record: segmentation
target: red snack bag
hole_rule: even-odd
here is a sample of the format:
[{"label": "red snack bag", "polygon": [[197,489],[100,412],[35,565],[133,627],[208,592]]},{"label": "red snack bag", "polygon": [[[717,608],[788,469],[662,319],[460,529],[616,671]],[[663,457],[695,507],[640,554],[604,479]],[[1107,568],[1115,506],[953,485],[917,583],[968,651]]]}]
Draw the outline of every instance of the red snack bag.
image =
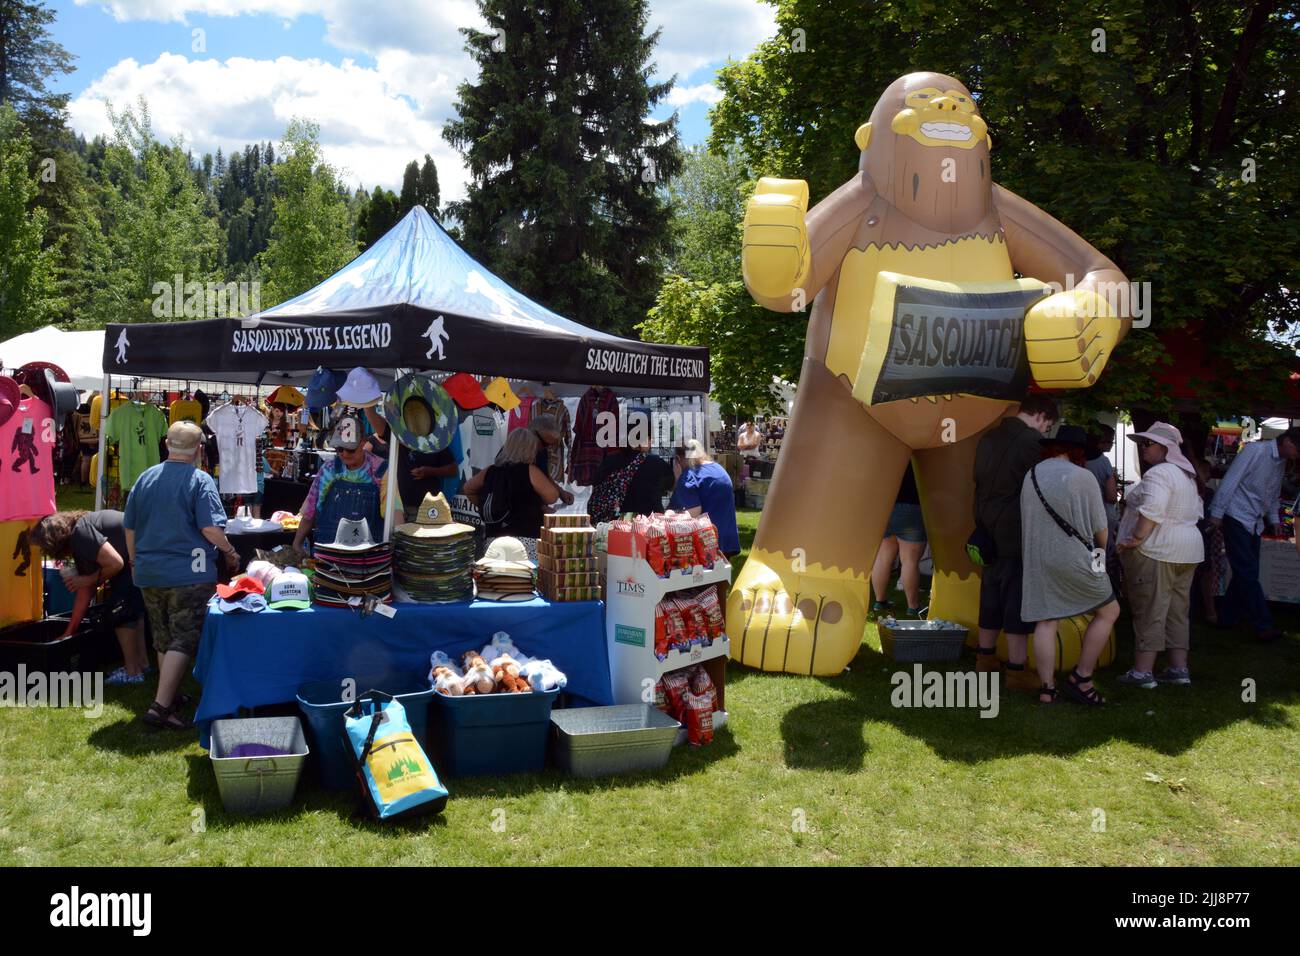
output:
[{"label": "red snack bag", "polygon": [[694,565],[695,559],[694,521],[688,518],[671,520],[667,525],[668,550],[670,555],[668,567],[688,569]]},{"label": "red snack bag", "polygon": [[668,639],[668,647],[688,648],[690,643],[690,635],[688,627],[680,606],[674,598],[667,598],[661,603],[664,608],[667,621]]},{"label": "red snack bag", "polygon": [[661,577],[667,576],[671,566],[668,539],[666,532],[662,525],[647,521],[642,527],[639,522],[638,536],[644,535],[644,543],[645,557],[655,574]]},{"label": "red snack bag", "polygon": [[714,686],[708,673],[703,666],[697,664],[690,668],[688,677],[692,693],[698,696],[705,696],[714,693]]},{"label": "red snack bag", "polygon": [[693,535],[696,563],[711,568],[719,555],[717,530],[708,517],[702,515],[694,521],[694,530]]},{"label": "red snack bag", "polygon": [[686,699],[690,693],[689,679],[684,671],[678,670],[663,675],[662,682],[667,705],[666,712],[682,723],[686,725]]},{"label": "red snack bag", "polygon": [[725,632],[725,615],[715,587],[707,587],[701,591],[697,597],[697,605],[703,613],[706,622],[708,638],[713,639],[721,637]]},{"label": "red snack bag", "polygon": [[668,712],[668,703],[664,683],[662,679],[655,683],[654,692],[654,706],[661,711]]},{"label": "red snack bag", "polygon": [[690,643],[703,643],[710,639],[707,619],[695,596],[691,595],[683,595],[675,598],[681,610],[687,626]]},{"label": "red snack bag", "polygon": [[688,694],[686,701],[686,714],[687,740],[693,746],[702,746],[711,743],[713,739],[713,715],[712,694],[704,697]]},{"label": "red snack bag", "polygon": [[668,616],[662,603],[655,606],[655,621],[654,652],[660,660],[666,658],[671,643]]}]

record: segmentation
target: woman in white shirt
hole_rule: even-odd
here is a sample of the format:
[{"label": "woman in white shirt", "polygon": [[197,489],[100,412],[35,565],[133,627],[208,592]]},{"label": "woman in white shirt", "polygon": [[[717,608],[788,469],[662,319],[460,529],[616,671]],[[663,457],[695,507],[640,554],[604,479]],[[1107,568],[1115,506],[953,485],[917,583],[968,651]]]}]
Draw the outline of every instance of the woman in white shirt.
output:
[{"label": "woman in white shirt", "polygon": [[[1203,538],[1196,524],[1204,514],[1192,464],[1179,449],[1183,439],[1177,427],[1158,421],[1146,431],[1132,434],[1146,469],[1140,482],[1127,492],[1117,548],[1123,563],[1127,590],[1134,619],[1136,650],[1134,666],[1118,679],[1120,683],[1150,689],[1160,683],[1190,685],[1188,664],[1190,592],[1195,570],[1204,558]],[[1162,650],[1168,654],[1167,666],[1158,676],[1154,673],[1155,658]]]}]

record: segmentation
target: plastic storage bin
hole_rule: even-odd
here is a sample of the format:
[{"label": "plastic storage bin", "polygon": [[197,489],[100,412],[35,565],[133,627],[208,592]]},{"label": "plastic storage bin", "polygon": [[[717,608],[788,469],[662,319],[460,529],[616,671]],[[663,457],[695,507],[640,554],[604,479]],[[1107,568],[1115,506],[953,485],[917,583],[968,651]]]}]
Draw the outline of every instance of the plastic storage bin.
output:
[{"label": "plastic storage bin", "polygon": [[[210,757],[224,808],[231,813],[260,813],[282,809],[291,803],[309,750],[301,724],[297,717],[274,717],[268,718],[218,719],[212,723]],[[260,744],[286,752],[286,756],[234,757],[228,756],[239,744]]]},{"label": "plastic storage bin", "polygon": [[958,660],[967,638],[967,630],[961,625],[945,621],[901,620],[889,617],[879,620],[878,625],[882,641],[882,650],[889,651],[886,639],[892,646],[892,658],[898,662],[925,662]]},{"label": "plastic storage bin", "polygon": [[[345,738],[344,715],[353,703],[342,699],[345,677],[335,680],[310,683],[299,688],[297,696],[299,708],[305,718],[310,742],[314,751],[321,784],[331,790],[351,790],[356,786],[355,763]],[[392,695],[402,704],[416,739],[428,754],[428,727],[429,699],[434,693],[425,675],[387,674],[375,676],[354,678],[356,696],[373,689]]]},{"label": "plastic storage bin", "polygon": [[[0,629],[0,669],[12,672],[20,665],[25,665],[27,672],[69,672],[83,669],[83,657],[97,636],[86,622],[75,633],[66,638],[61,637],[68,624],[67,619],[51,618],[46,620],[16,624]],[[108,640],[115,640],[110,633]]]},{"label": "plastic storage bin", "polygon": [[575,776],[591,777],[658,769],[666,765],[681,723],[649,704],[632,704],[560,710],[551,713],[551,722],[554,728],[554,750],[556,765]]},{"label": "plastic storage bin", "polygon": [[547,692],[477,695],[454,697],[436,693],[432,695],[430,738],[432,758],[439,772],[454,776],[499,775],[544,769],[552,706],[560,691],[556,689]]}]

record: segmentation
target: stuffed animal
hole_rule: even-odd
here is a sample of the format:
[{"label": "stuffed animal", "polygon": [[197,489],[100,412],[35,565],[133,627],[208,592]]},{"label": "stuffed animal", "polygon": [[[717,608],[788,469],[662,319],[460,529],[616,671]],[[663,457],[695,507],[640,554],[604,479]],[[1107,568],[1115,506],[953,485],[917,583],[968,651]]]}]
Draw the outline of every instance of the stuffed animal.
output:
[{"label": "stuffed animal", "polygon": [[477,694],[490,694],[496,689],[496,682],[493,672],[481,655],[474,651],[467,651],[463,658],[465,673],[462,692],[466,695]]},{"label": "stuffed animal", "polygon": [[449,696],[461,696],[464,692],[464,680],[452,670],[445,666],[436,666],[432,672],[434,690]]},{"label": "stuffed animal", "polygon": [[497,691],[510,693],[529,692],[533,689],[527,679],[521,676],[519,663],[507,654],[503,654],[491,661],[490,665],[497,687]]}]

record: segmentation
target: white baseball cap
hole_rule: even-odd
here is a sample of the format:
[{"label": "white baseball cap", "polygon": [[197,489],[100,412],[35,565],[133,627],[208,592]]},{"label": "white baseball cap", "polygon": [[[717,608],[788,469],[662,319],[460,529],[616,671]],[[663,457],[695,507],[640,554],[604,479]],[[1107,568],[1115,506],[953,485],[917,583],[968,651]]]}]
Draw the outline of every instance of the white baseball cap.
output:
[{"label": "white baseball cap", "polygon": [[311,604],[308,578],[295,568],[286,568],[271,584],[268,594],[268,608],[275,610],[298,610],[310,608]]},{"label": "white baseball cap", "polygon": [[232,600],[219,598],[217,604],[222,613],[256,613],[266,610],[268,605],[265,598],[261,595],[254,593],[245,593],[239,598]]}]

